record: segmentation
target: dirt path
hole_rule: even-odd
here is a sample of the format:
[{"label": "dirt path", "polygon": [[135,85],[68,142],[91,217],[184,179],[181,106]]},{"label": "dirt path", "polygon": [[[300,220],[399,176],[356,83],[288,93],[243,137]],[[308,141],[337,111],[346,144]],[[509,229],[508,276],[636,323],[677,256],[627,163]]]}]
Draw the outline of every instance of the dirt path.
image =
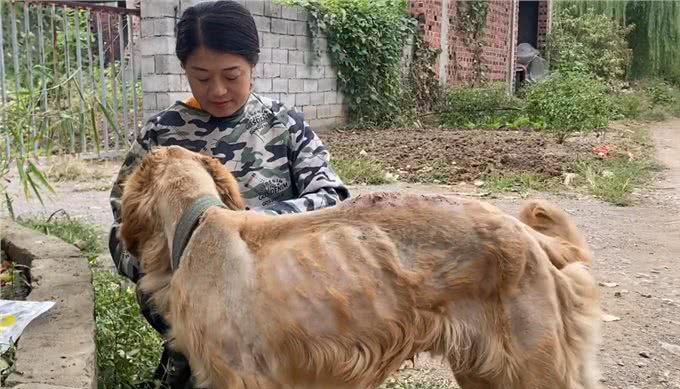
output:
[{"label": "dirt path", "polygon": [[[596,255],[594,269],[599,282],[617,284],[612,287],[602,286],[604,311],[621,319],[603,324],[604,340],[599,358],[603,373],[604,387],[629,389],[680,388],[680,119],[658,124],[653,129],[659,161],[669,168],[662,172],[654,187],[647,191],[638,205],[624,208],[615,207],[587,197],[534,194],[555,201],[572,215],[585,233]],[[58,194],[42,208],[37,201],[17,201],[15,208],[18,215],[29,213],[51,213],[63,207],[73,216],[82,217],[86,222],[99,224],[108,229],[111,220],[106,191],[80,191],[77,184],[70,183],[57,186]],[[451,377],[447,369],[424,356],[417,359],[415,369],[404,372],[435,381],[445,381]],[[354,194],[376,189],[447,193],[472,190],[468,188],[410,185],[394,185],[385,187],[353,187]],[[489,200],[515,215],[522,203],[517,197]],[[18,193],[17,188],[11,188],[11,192]]]}]

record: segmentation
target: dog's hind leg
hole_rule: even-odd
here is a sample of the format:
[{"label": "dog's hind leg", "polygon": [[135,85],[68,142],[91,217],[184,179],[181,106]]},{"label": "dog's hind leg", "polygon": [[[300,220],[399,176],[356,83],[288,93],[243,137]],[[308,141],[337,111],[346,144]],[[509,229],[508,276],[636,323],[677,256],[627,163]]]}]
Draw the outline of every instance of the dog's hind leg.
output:
[{"label": "dog's hind leg", "polygon": [[592,260],[592,255],[584,237],[573,221],[563,210],[544,200],[531,200],[520,210],[519,219],[539,234],[537,238],[541,246],[547,253],[554,266],[560,269],[572,262],[582,262],[590,264]]}]

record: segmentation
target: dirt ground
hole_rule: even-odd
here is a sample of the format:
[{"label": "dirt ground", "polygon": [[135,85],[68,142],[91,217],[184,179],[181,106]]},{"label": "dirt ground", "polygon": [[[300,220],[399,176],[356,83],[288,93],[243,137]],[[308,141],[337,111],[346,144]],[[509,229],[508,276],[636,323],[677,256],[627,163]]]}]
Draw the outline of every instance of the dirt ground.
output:
[{"label": "dirt ground", "polygon": [[[529,196],[547,198],[567,210],[583,230],[596,255],[594,267],[595,275],[602,284],[603,307],[611,321],[603,323],[603,341],[599,358],[605,387],[627,389],[680,388],[680,119],[655,125],[652,129],[659,161],[668,168],[661,172],[653,187],[643,192],[638,203],[630,207],[615,207],[583,195],[553,195],[533,193]],[[486,142],[474,159],[480,162],[467,164],[449,183],[478,178],[479,173],[506,164],[496,158],[498,147],[515,155],[513,161],[520,168],[536,166],[548,173],[570,158],[570,149],[550,143],[538,136],[526,138],[530,145],[528,153],[501,132],[482,140],[472,131],[429,132],[401,134],[394,132],[375,135],[372,141],[362,144],[349,133],[323,134],[323,140],[329,144],[334,157],[356,155],[360,149],[396,164],[396,156],[417,171],[418,160],[426,161],[428,155],[443,155],[451,165],[462,157],[456,150],[462,142]],[[96,223],[107,229],[111,221],[106,184],[112,180],[103,178],[97,183],[82,183],[68,182],[57,185],[57,194],[42,208],[36,200],[15,202],[15,210],[18,215],[30,213],[51,213],[61,208],[89,223]],[[403,370],[402,376],[411,376],[410,382],[427,382],[433,384],[410,387],[456,387],[446,367],[425,356],[418,356],[414,369]],[[354,195],[371,190],[401,190],[426,193],[433,192],[447,194],[462,192],[475,196],[474,186],[459,186],[395,184],[377,187],[364,186],[351,188]],[[523,202],[517,196],[488,200],[515,215]],[[415,151],[408,140],[415,136],[427,141]],[[115,164],[107,166],[111,178],[115,172]],[[575,149],[590,150],[591,144],[583,144]],[[394,168],[409,171],[403,162]],[[18,193],[17,187],[10,187],[13,193]],[[440,146],[445,139],[449,146]]]},{"label": "dirt ground", "polygon": [[379,161],[388,172],[399,175],[400,179],[406,182],[422,181],[425,176],[427,182],[453,185],[463,181],[473,181],[495,173],[520,171],[549,176],[558,176],[562,174],[564,167],[572,164],[580,154],[593,152],[591,150],[600,140],[594,135],[583,138],[573,138],[562,144],[557,144],[554,137],[532,130],[495,130],[435,129],[390,129],[386,130],[343,130],[329,131],[323,134],[323,140],[328,146],[334,158],[348,160],[366,158]]}]

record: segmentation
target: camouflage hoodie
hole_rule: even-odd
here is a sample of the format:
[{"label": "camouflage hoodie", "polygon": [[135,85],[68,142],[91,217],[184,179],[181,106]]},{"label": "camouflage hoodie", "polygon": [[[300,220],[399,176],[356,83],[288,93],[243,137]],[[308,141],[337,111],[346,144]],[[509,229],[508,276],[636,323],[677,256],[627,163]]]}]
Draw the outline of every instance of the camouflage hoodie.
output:
[{"label": "camouflage hoodie", "polygon": [[218,158],[235,176],[248,209],[276,214],[301,212],[332,206],[349,197],[347,188],[329,165],[329,152],[304,120],[302,113],[287,108],[277,101],[252,94],[248,101],[240,111],[228,118],[216,118],[201,109],[193,98],[185,102],[178,102],[149,121],[131,147],[126,157],[111,191],[110,198],[114,219],[109,238],[109,247],[115,264],[121,274],[136,282],[141,275],[137,260],[126,251],[117,237],[121,214],[121,199],[124,182],[152,146],[177,145]]}]

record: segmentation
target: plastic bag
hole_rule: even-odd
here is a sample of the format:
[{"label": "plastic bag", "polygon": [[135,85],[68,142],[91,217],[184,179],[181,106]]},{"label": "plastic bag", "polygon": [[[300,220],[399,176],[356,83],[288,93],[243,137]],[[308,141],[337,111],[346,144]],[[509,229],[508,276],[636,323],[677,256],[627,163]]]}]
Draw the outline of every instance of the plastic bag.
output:
[{"label": "plastic bag", "polygon": [[0,354],[8,350],[12,343],[15,343],[29,323],[54,306],[55,302],[18,301],[12,300],[0,300]]}]

